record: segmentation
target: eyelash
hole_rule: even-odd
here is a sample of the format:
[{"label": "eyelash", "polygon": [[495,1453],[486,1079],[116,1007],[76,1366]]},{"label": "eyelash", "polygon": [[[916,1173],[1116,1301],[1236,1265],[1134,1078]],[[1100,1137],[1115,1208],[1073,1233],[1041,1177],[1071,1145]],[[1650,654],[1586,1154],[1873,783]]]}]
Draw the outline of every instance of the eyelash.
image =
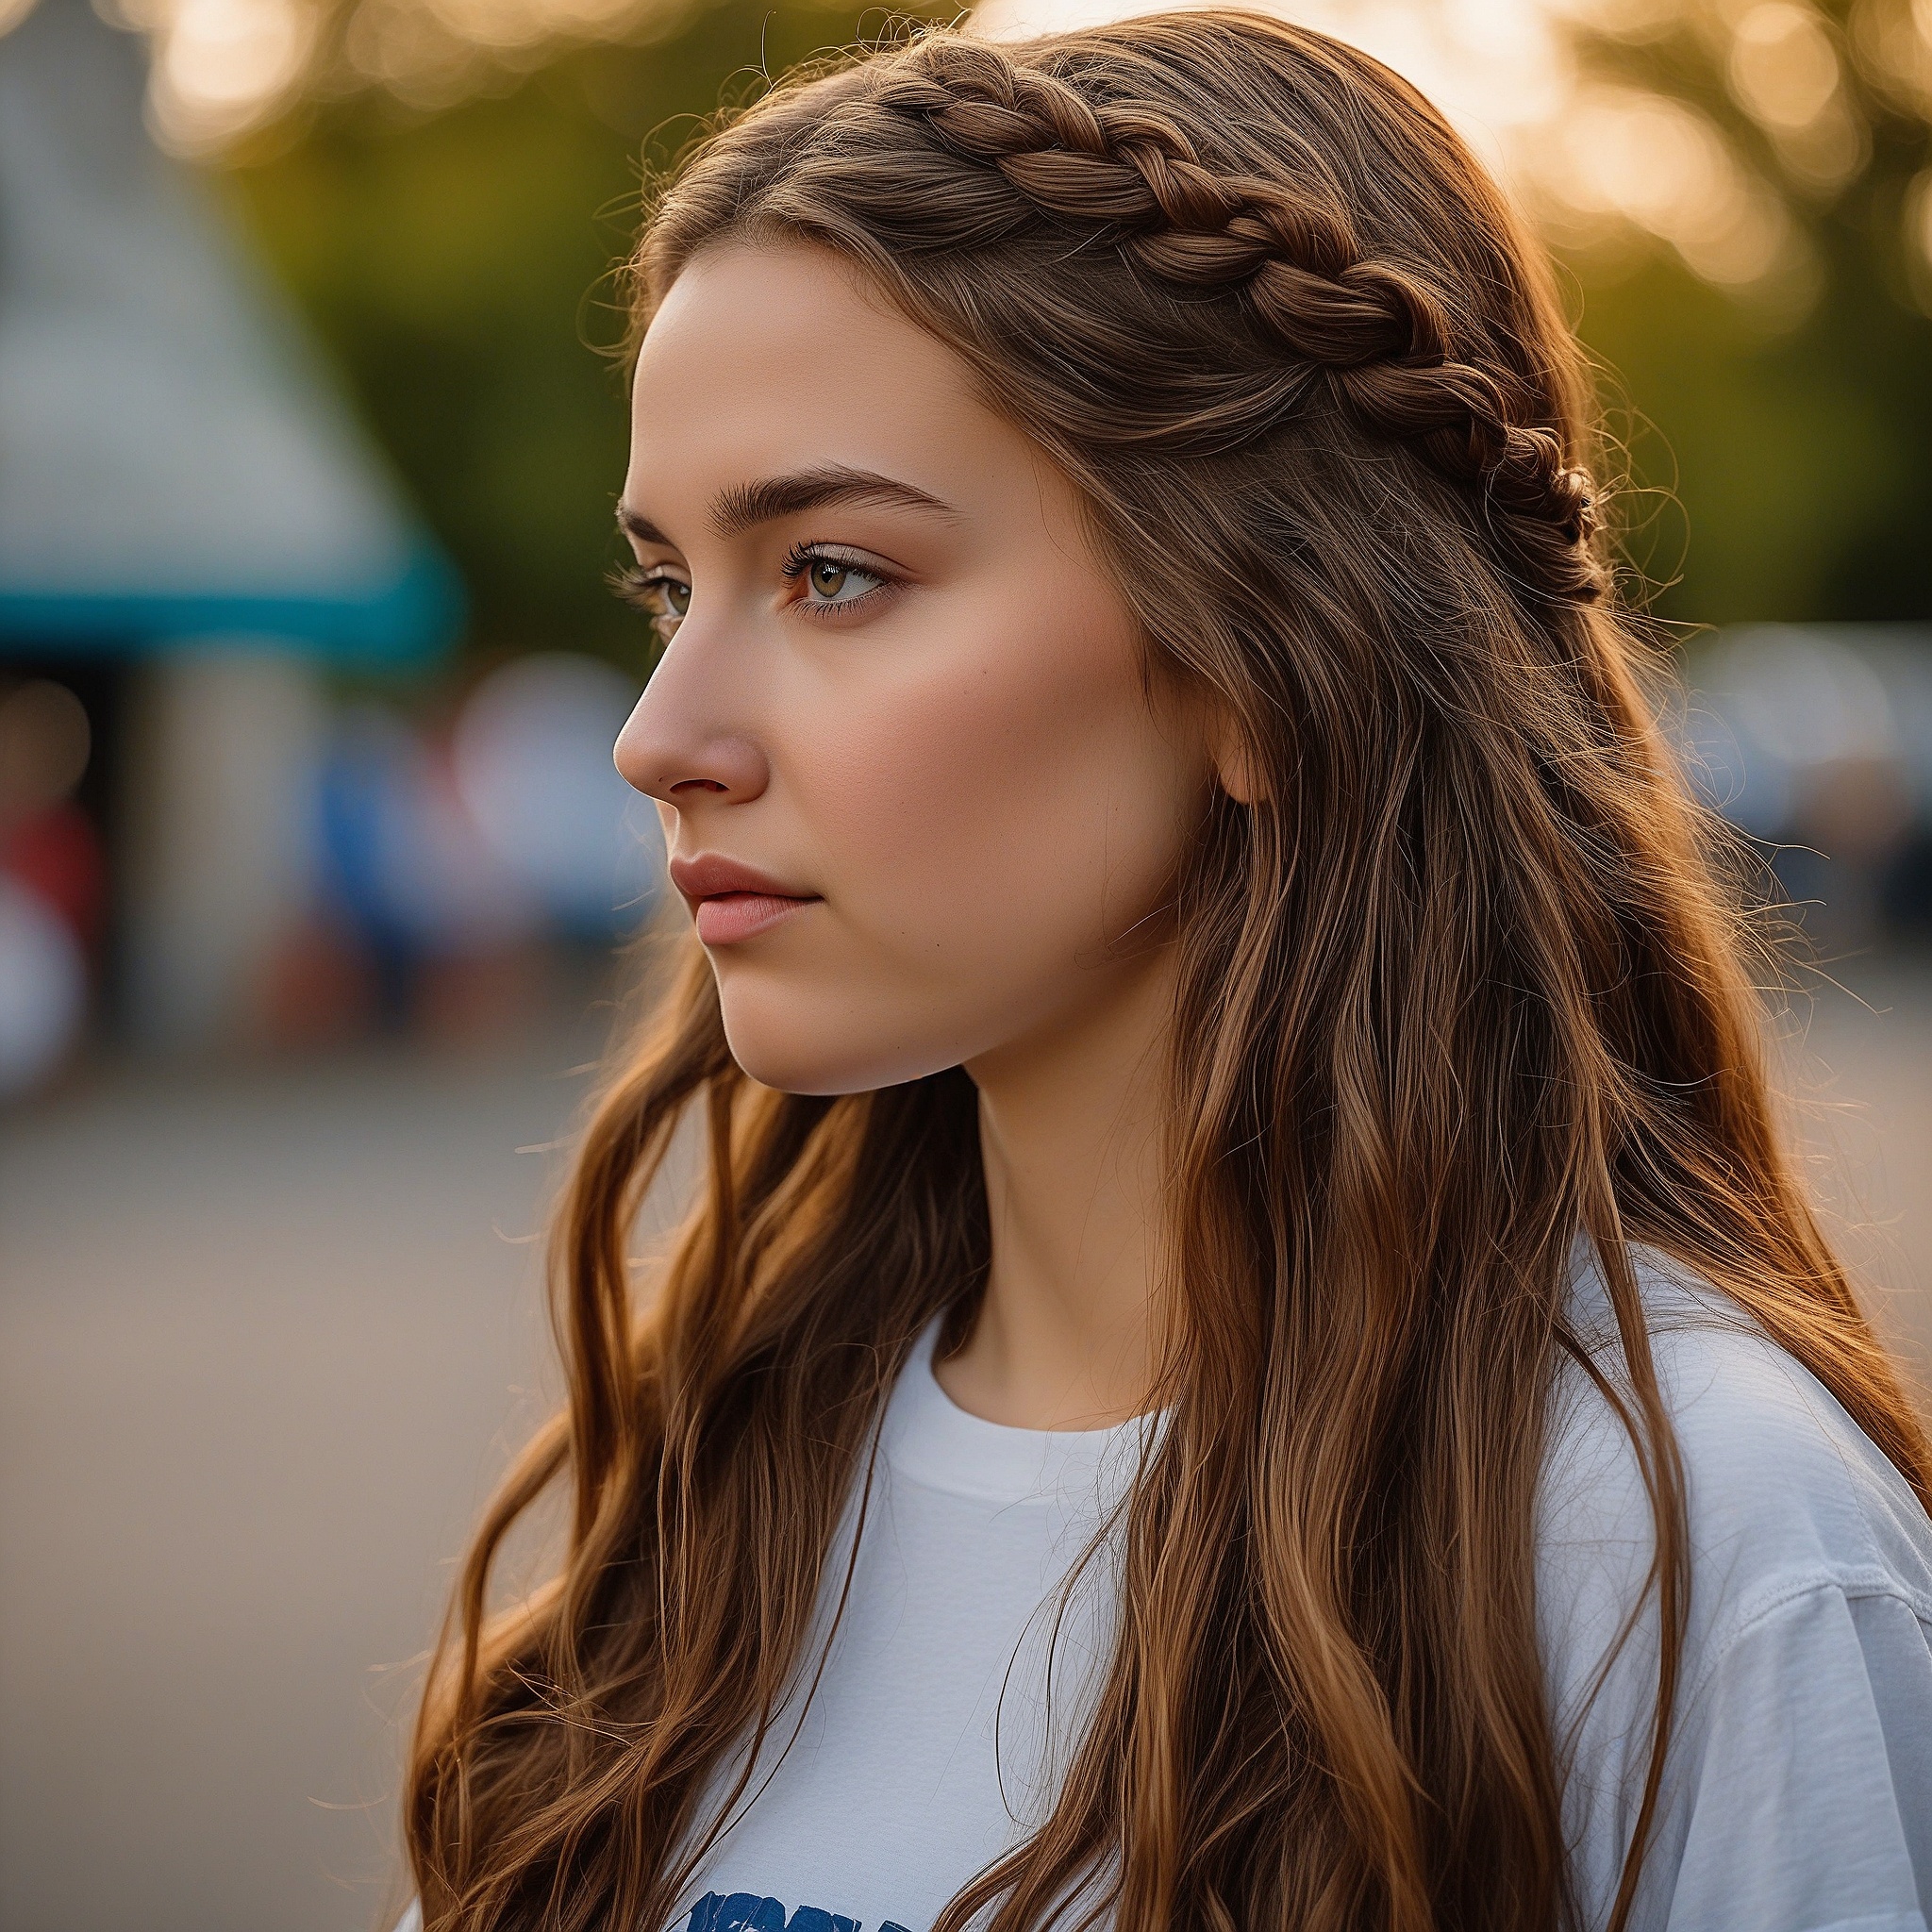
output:
[{"label": "eyelash", "polygon": [[[846,611],[864,606],[894,586],[896,580],[870,563],[858,562],[851,553],[822,543],[795,543],[778,567],[786,582],[796,582],[815,561],[825,560],[874,580],[874,589],[835,606],[808,599],[797,600],[800,608],[821,612]],[[660,631],[679,619],[654,605],[660,587],[673,586],[689,591],[686,581],[662,569],[630,563],[610,573],[609,586],[618,598],[647,618]]]},{"label": "eyelash", "polygon": [[797,608],[822,619],[835,612],[842,613],[870,606],[874,598],[889,592],[898,582],[886,572],[840,546],[817,542],[800,542],[793,545],[780,564],[780,575],[789,582],[796,582],[815,561],[824,561],[874,580],[874,588],[836,605],[805,598],[797,600]]},{"label": "eyelash", "polygon": [[608,579],[610,590],[620,600],[657,625],[664,623],[666,612],[653,608],[652,599],[657,586],[675,585],[685,589],[684,581],[660,569],[647,568],[635,562],[613,569]]}]

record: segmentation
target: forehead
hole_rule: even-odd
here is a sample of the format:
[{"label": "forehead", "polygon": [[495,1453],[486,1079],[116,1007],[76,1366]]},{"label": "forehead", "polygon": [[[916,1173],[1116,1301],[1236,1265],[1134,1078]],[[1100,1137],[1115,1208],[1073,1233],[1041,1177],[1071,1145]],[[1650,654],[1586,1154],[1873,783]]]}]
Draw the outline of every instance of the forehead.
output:
[{"label": "forehead", "polygon": [[730,243],[700,253],[676,277],[655,315],[641,350],[633,385],[631,465],[626,495],[633,502],[685,485],[708,490],[830,460],[894,475],[945,496],[932,478],[938,470],[971,472],[1033,460],[1033,445],[980,402],[968,369],[945,345],[892,309],[852,268],[828,252],[800,243]]}]

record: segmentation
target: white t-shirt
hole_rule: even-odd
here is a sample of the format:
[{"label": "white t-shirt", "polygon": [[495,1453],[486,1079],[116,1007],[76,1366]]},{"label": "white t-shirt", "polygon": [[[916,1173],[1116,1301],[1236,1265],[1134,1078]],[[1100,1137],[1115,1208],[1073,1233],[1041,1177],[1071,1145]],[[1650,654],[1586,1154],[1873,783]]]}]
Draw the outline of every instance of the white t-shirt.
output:
[{"label": "white t-shirt", "polygon": [[[842,1616],[820,1684],[801,1723],[782,1721],[749,1790],[757,1791],[697,1875],[688,1932],[924,1932],[961,1884],[1045,1818],[1103,1678],[1112,1644],[1116,1586],[1108,1545],[1061,1588],[1132,1481],[1148,1427],[1046,1432],[994,1425],[957,1407],[931,1373],[936,1326],[918,1343],[886,1407],[871,1497]],[[825,1609],[843,1584],[848,1540],[828,1567]]]},{"label": "white t-shirt", "polygon": [[[1932,1918],[1932,1524],[1907,1484],[1819,1382],[1717,1295],[1658,1269],[1640,1268],[1654,1354],[1686,1472],[1691,1579],[1676,1713],[1657,1824],[1629,1925],[1638,1932],[1920,1932]],[[1658,1631],[1654,1596],[1596,1690],[1602,1661],[1638,1597],[1653,1549],[1649,1507],[1626,1433],[1574,1365],[1562,1376],[1537,1534],[1540,1636],[1558,1739],[1569,1766],[1563,1803],[1575,1888],[1588,1928],[1607,1923],[1647,1769]],[[1615,1333],[1594,1267],[1576,1283],[1574,1316],[1589,1340]]]},{"label": "white t-shirt", "polygon": [[[1715,1298],[1654,1271],[1643,1278],[1655,1351],[1687,1474],[1692,1588],[1674,1740],[1631,1932],[1925,1932],[1932,1914],[1932,1525],[1905,1483],[1817,1381]],[[1134,1474],[1144,1425],[1088,1434],[1005,1429],[959,1411],[933,1379],[929,1335],[908,1362],[885,1416],[874,1491],[843,1617],[804,1723],[783,1723],[737,1819],[707,1860],[674,1927],[689,1932],[924,1932],[953,1892],[1041,1818],[1098,1684],[1112,1634],[1114,1584],[1104,1551],[1063,1601],[1062,1580]],[[1561,1374],[1538,1524],[1539,1630],[1566,1776],[1563,1809],[1584,1926],[1607,1923],[1642,1790],[1656,1683],[1655,1598],[1606,1671],[1606,1658],[1640,1596],[1653,1544],[1648,1502],[1626,1435],[1601,1395],[1574,1365]],[[1577,1283],[1575,1316],[1586,1333],[1613,1334],[1593,1271]]]}]

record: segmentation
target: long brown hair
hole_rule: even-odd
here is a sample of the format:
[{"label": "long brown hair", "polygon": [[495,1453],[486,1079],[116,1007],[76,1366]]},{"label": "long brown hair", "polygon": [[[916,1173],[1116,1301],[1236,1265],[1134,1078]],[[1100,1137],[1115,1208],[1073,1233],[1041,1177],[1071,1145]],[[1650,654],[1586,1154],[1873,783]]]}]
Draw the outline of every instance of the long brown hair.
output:
[{"label": "long brown hair", "polygon": [[[941,342],[1073,477],[1154,665],[1207,689],[1238,719],[1266,796],[1208,812],[1176,889],[1165,1427],[1120,1525],[1124,1614],[1107,1686],[1048,1822],[959,1892],[938,1924],[1013,1932],[1111,1913],[1120,1932],[1546,1931],[1568,1918],[1557,1748],[1536,1642],[1534,1522],[1550,1385],[1565,1358],[1595,1376],[1631,1431],[1656,1515],[1661,1666],[1652,1761],[1614,1923],[1626,1919],[1670,1732],[1688,1577],[1681,1474],[1648,1343],[1631,1247],[1645,1243],[1701,1273],[1818,1376],[1924,1496],[1932,1454],[1780,1151],[1736,915],[1706,826],[1661,745],[1597,520],[1590,381],[1539,256],[1464,145],[1409,86],[1348,46],[1258,16],[1202,11],[997,46],[941,31],[782,84],[700,145],[658,204],[637,258],[640,326],[693,252],[730,238],[829,248]],[[408,1840],[430,1932],[658,1930],[752,1774],[720,1777],[816,1667],[809,1632],[886,1392],[928,1321],[969,1322],[990,1250],[973,1087],[960,1070],[837,1100],[759,1090],[729,1059],[711,978],[697,952],[591,1121],[559,1220],[554,1276],[570,1402],[517,1465],[476,1540],[420,1723],[408,1802]],[[635,1294],[629,1242],[643,1191],[692,1108],[708,1135],[708,1182],[649,1294]],[[491,1565],[508,1531],[553,1483],[572,1505],[561,1573],[511,1614],[488,1615]],[[1612,1376],[1566,1323],[1568,1264],[1580,1241],[1598,1255],[1622,1342]]]}]

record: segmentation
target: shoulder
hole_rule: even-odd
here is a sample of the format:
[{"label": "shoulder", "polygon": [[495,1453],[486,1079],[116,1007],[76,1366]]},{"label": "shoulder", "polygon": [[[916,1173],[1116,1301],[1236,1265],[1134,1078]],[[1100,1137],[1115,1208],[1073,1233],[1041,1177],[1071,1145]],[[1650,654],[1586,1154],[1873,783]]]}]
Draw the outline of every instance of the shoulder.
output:
[{"label": "shoulder", "polygon": [[[1756,1621],[1814,1590],[1896,1597],[1932,1624],[1932,1524],[1907,1484],[1821,1383],[1718,1291],[1656,1257],[1640,1254],[1638,1270],[1654,1359],[1683,1469],[1691,1566],[1691,1600],[1686,1662],[1693,1671]],[[1610,1392],[1573,1361],[1560,1367],[1554,1389],[1538,1519],[1538,1581],[1545,1646],[1558,1690],[1580,1689],[1607,1642],[1638,1608],[1656,1546],[1651,1504],[1635,1448],[1613,1399],[1628,1388],[1601,1277],[1591,1260],[1577,1267],[1571,1317]]]},{"label": "shoulder", "polygon": [[[1690,1648],[1707,1653],[1783,1603],[1825,1587],[1850,1597],[1897,1596],[1932,1623],[1932,1524],[1909,1486],[1820,1382],[1716,1291],[1651,1256],[1640,1256],[1639,1271],[1653,1354],[1683,1470],[1691,1560]],[[1594,1607],[1626,1616],[1655,1550],[1650,1502],[1631,1438],[1610,1397],[1573,1361],[1557,1375],[1540,1507],[1538,1543],[1539,1584],[1552,1613],[1589,1611],[1588,1597],[1607,1588],[1616,1600]],[[1613,1392],[1625,1386],[1601,1277],[1591,1263],[1578,1268],[1572,1319]]]},{"label": "shoulder", "polygon": [[[1752,1924],[1773,1932],[1838,1923],[1825,1899],[1858,1899],[1869,1914],[1911,1908],[1919,1869],[1932,1886],[1932,1754],[1907,1741],[1932,1733],[1932,1524],[1909,1487],[1824,1387],[1718,1291],[1645,1257],[1638,1269],[1654,1358],[1684,1473],[1690,1556],[1690,1594],[1665,1779],[1635,1924]],[[1651,1503],[1629,1435],[1611,1397],[1627,1386],[1600,1276],[1579,1268],[1572,1319],[1610,1392],[1573,1362],[1556,1379],[1537,1529],[1538,1623],[1565,1783],[1566,1822],[1587,1924],[1615,1893],[1649,1764],[1660,1662]],[[1745,1871],[1754,1910],[1733,1914]]]}]

